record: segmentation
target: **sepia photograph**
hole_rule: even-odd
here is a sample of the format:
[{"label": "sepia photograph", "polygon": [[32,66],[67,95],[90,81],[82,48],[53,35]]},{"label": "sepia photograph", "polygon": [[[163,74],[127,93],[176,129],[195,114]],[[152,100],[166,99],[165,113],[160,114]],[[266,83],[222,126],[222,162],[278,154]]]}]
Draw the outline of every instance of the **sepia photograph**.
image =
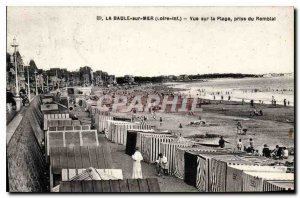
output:
[{"label": "sepia photograph", "polygon": [[213,7],[190,6],[184,7],[160,6],[152,7],[89,6],[6,6],[6,191],[12,193],[22,192],[57,193],[200,193],[278,193],[295,194],[295,130],[296,83],[295,64],[295,8],[291,6]]}]

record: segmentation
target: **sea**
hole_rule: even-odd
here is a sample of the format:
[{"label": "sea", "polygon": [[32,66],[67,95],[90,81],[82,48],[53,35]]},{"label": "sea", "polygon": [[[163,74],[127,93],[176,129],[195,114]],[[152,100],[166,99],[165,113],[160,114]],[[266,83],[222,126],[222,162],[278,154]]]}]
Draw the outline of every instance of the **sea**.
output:
[{"label": "sea", "polygon": [[206,99],[217,100],[221,100],[223,97],[223,100],[240,101],[250,102],[250,100],[254,100],[255,103],[271,104],[272,99],[276,100],[276,104],[283,105],[285,99],[288,106],[294,106],[294,76],[282,76],[278,77],[271,77],[249,78],[242,78],[238,79],[234,78],[230,78],[210,79],[202,81],[188,82],[169,82],[164,84],[176,88],[185,89],[179,93],[187,95],[190,97],[197,97]]}]

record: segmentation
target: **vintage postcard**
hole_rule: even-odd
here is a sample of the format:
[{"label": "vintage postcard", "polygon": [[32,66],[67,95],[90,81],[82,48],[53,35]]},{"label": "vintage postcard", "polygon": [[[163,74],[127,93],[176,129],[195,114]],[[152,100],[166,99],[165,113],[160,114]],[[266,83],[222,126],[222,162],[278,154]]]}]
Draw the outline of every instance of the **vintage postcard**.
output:
[{"label": "vintage postcard", "polygon": [[283,191],[287,193],[295,192],[294,154],[295,142],[295,102],[294,44],[295,40],[294,17],[295,7],[31,7],[7,6],[6,67],[6,136],[7,192],[120,192],[142,192],[146,193],[163,192],[222,192],[226,193],[273,192]]}]

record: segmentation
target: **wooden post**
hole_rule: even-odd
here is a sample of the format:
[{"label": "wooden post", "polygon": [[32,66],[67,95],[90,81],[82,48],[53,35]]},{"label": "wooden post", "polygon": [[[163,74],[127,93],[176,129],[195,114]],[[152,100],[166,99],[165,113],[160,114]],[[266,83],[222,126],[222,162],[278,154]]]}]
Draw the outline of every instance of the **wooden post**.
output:
[{"label": "wooden post", "polygon": [[98,136],[97,131],[96,129],[95,134],[96,138],[97,146],[99,146]]},{"label": "wooden post", "polygon": [[63,146],[66,147],[65,133],[66,133],[64,130],[63,135]]},{"label": "wooden post", "polygon": [[52,169],[50,164],[49,168],[50,166],[50,192],[52,190],[54,181],[53,180],[53,176],[52,172],[51,168]]}]

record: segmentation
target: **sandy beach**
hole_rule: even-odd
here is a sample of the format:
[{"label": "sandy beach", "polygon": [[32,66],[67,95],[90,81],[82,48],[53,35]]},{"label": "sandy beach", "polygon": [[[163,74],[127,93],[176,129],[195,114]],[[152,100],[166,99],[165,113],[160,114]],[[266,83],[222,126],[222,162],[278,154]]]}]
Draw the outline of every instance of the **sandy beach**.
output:
[{"label": "sandy beach", "polygon": [[[274,106],[267,104],[256,104],[251,108],[249,103],[245,103],[226,101],[214,101],[202,100],[201,108],[202,112],[196,112],[192,115],[188,112],[174,113],[160,112],[156,112],[155,118],[147,111],[132,113],[134,112],[122,113],[111,113],[115,116],[126,117],[136,116],[134,117],[146,117],[146,123],[152,126],[157,130],[163,131],[168,130],[178,136],[181,134],[184,137],[200,143],[217,144],[221,135],[228,142],[225,147],[235,150],[238,139],[242,139],[243,145],[249,147],[249,138],[253,139],[255,148],[261,154],[264,144],[268,144],[270,149],[274,149],[276,145],[283,146],[294,149],[294,134],[288,131],[294,131],[294,107],[285,107],[281,105]],[[188,185],[183,181],[173,176],[168,176],[158,177],[156,173],[155,165],[142,162],[142,168],[144,177],[154,177],[158,178],[159,183],[163,192],[195,192],[198,190],[193,187]],[[122,168],[124,174],[124,178],[131,178],[132,168],[132,161],[131,157],[125,154],[125,146],[109,142],[112,153],[114,164],[117,168]],[[153,92],[158,89],[147,85],[147,88],[143,87],[138,88],[139,91],[134,91],[130,89],[125,89],[130,95]],[[247,129],[246,135],[237,135],[237,121],[241,122],[242,126]],[[264,116],[250,116],[250,112],[254,109],[261,110],[264,112]],[[271,160],[275,163],[293,162],[294,156],[289,156],[288,160]],[[198,126],[191,125],[190,122],[200,119],[207,124]],[[164,92],[174,93],[176,89],[159,85]],[[122,89],[118,88],[117,92],[122,93]],[[182,128],[178,128],[181,123]]]},{"label": "sandy beach", "polygon": [[[236,142],[241,138],[244,146],[249,146],[249,138],[252,138],[256,149],[261,153],[264,144],[268,144],[270,149],[274,149],[276,145],[283,146],[290,148],[294,148],[294,107],[285,107],[281,105],[273,106],[269,104],[256,104],[251,108],[249,103],[245,103],[229,101],[222,101],[222,103],[217,100],[213,101],[203,100],[201,105],[202,111],[200,112],[196,112],[192,115],[187,112],[176,113],[156,112],[155,120],[153,117],[148,111],[139,112],[135,113],[137,117],[145,116],[147,119],[147,123],[159,130],[168,130],[173,132],[177,135],[181,134],[184,137],[193,139],[194,141],[218,144],[219,136],[224,136],[225,140],[230,142],[226,144],[226,148],[236,148]],[[126,88],[126,92],[131,93],[128,95],[151,93],[161,89],[161,92],[174,93],[180,90],[165,86],[160,84],[161,85],[143,86],[136,88]],[[237,122],[241,122],[243,128],[247,129],[246,135],[237,135]],[[207,124],[200,126],[189,125],[191,121],[199,120],[200,117]],[[254,109],[263,111],[263,116],[250,116],[250,112],[254,110]],[[205,135],[205,133],[215,138],[192,138]],[[114,113],[114,115],[124,115],[133,116],[132,112],[127,113]],[[122,89],[119,88],[117,92],[122,93]],[[181,123],[184,128],[178,128]],[[160,122],[160,117],[162,118],[162,122]]]}]

